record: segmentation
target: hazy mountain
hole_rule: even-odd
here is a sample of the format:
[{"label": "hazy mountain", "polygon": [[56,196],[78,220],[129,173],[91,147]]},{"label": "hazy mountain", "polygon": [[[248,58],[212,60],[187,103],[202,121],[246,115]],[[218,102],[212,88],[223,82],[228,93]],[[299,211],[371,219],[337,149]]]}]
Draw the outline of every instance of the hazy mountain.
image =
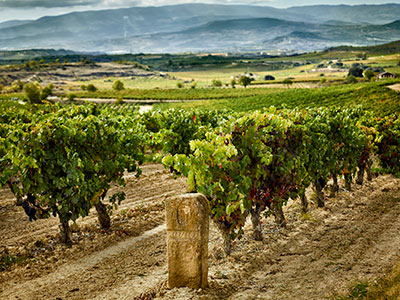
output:
[{"label": "hazy mountain", "polygon": [[398,28],[398,21],[384,25],[332,25],[285,21],[268,18],[260,18],[256,19],[245,19],[218,21],[213,22],[194,28],[178,32],[136,36],[121,39],[112,39],[104,41],[94,41],[85,45],[86,49],[95,49],[99,51],[152,52],[213,51],[238,51],[271,50],[276,49],[297,51],[321,50],[328,47],[340,45],[372,45],[397,40],[400,36],[400,28]]},{"label": "hazy mountain", "polygon": [[77,12],[59,16],[49,17],[44,17],[25,25],[11,27],[0,31],[0,39],[10,39],[22,36],[33,36],[56,33],[59,35],[64,34],[68,37],[69,33],[75,35],[79,38],[83,38],[95,40],[100,38],[115,37],[113,38],[161,32],[169,32],[180,31],[195,26],[201,25],[211,21],[244,18],[271,17],[289,20],[301,20],[302,16],[292,13],[269,7],[230,5],[187,4],[185,5],[180,5],[156,7],[137,7],[121,9],[97,11]]},{"label": "hazy mountain", "polygon": [[[5,50],[35,48],[62,48],[76,51],[157,52],[206,51],[224,50],[267,49],[315,50],[341,44],[362,45],[388,42],[399,39],[399,25],[396,21],[400,15],[400,4],[349,6],[344,5],[334,6],[313,6],[279,9],[268,7],[236,5],[185,4],[159,7],[136,7],[124,9],[78,12],[59,16],[47,17],[25,23],[0,23],[0,48]],[[366,22],[376,24],[389,23],[385,25],[365,24]]]},{"label": "hazy mountain", "polygon": [[399,53],[400,51],[400,40],[386,44],[382,44],[374,46],[359,47],[347,46],[342,46],[330,48],[325,50],[325,51],[330,52],[334,51],[361,52],[365,52],[371,54],[390,54]]},{"label": "hazy mountain", "polygon": [[0,29],[3,29],[16,26],[23,25],[32,22],[32,20],[11,20],[9,21],[8,21],[0,23]]},{"label": "hazy mountain", "polygon": [[384,4],[382,5],[357,5],[353,6],[347,5],[327,5],[305,6],[293,7],[286,9],[286,11],[302,15],[308,15],[315,16],[320,22],[333,20],[354,23],[360,23],[383,24],[395,21],[400,18],[400,4]]}]

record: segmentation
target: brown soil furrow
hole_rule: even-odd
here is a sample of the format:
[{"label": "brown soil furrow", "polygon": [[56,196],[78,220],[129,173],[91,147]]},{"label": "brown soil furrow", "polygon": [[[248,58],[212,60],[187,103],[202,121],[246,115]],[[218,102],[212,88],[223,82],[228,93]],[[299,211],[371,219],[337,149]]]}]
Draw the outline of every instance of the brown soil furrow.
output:
[{"label": "brown soil furrow", "polygon": [[[250,270],[244,274],[249,278],[244,280],[251,288],[245,292],[254,295],[261,295],[266,299],[292,299],[294,294],[296,299],[322,299],[329,298],[334,291],[343,291],[351,281],[373,279],[384,270],[391,267],[399,254],[396,249],[400,249],[400,238],[397,234],[400,230],[400,192],[396,191],[393,182],[385,187],[370,194],[371,203],[357,199],[358,193],[353,194],[354,202],[345,201],[340,208],[340,203],[334,203],[338,212],[333,214],[325,210],[317,211],[316,221],[298,229],[290,228],[296,232],[288,232],[286,236],[281,236],[277,242],[273,241],[268,245],[271,250],[266,256],[251,258],[244,268]],[[381,191],[391,185],[394,193],[386,195]],[[240,299],[239,295],[233,295],[231,299]],[[259,284],[262,279],[266,284]]]},{"label": "brown soil furrow", "polygon": [[[130,251],[135,256],[135,251],[138,243],[142,243],[141,248],[142,251],[147,251],[146,248],[156,244],[153,237],[157,235],[157,240],[161,239],[160,233],[165,231],[165,225],[161,225],[148,231],[137,237],[129,238],[117,244],[83,258],[73,263],[62,265],[54,272],[48,275],[32,280],[18,284],[7,284],[2,287],[3,291],[0,298],[5,299],[47,299],[59,297],[60,298],[68,297],[68,299],[86,299],[87,295],[93,295],[94,292],[98,292],[107,287],[103,283],[104,278],[111,277],[108,282],[115,276],[120,276],[121,270],[125,269],[128,262]],[[131,268],[132,276],[138,269]],[[80,287],[75,288],[74,281]],[[100,272],[102,269],[107,269],[106,272]],[[140,261],[135,263],[140,267]],[[150,242],[146,242],[145,239],[150,239]],[[70,292],[75,289],[80,289],[74,292]],[[95,274],[100,273],[100,277]],[[87,285],[82,288],[82,284]],[[143,267],[140,269],[144,272]],[[136,276],[142,275],[138,273]]]}]

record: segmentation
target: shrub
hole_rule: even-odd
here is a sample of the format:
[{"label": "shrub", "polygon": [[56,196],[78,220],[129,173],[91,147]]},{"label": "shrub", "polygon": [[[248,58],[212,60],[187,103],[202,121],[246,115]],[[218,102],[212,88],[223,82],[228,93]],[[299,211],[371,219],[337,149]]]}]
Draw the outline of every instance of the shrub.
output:
[{"label": "shrub", "polygon": [[222,83],[221,80],[214,80],[216,79],[212,80],[212,86],[215,87],[222,87]]},{"label": "shrub", "polygon": [[34,83],[29,83],[25,85],[23,89],[26,96],[28,100],[28,102],[32,104],[37,103],[41,103],[41,94],[40,89],[38,85]]},{"label": "shrub", "polygon": [[350,84],[355,83],[357,83],[358,82],[355,76],[351,75],[350,75],[346,78],[345,82]]},{"label": "shrub", "polygon": [[115,104],[122,105],[124,102],[122,97],[121,96],[117,98],[115,102]]},{"label": "shrub", "polygon": [[47,99],[48,96],[52,95],[52,90],[54,89],[54,85],[53,84],[49,84],[49,85],[45,87],[42,91],[40,96],[41,100],[43,100]]},{"label": "shrub", "polygon": [[87,84],[86,90],[89,92],[96,92],[98,90],[93,84],[89,84],[88,86]]},{"label": "shrub", "polygon": [[69,101],[73,102],[75,100],[76,96],[75,94],[68,94],[67,98],[68,98]]},{"label": "shrub", "polygon": [[184,84],[183,83],[179,81],[180,82],[177,82],[176,86],[177,84],[177,88],[183,88],[184,86]]},{"label": "shrub", "polygon": [[124,85],[120,80],[116,80],[118,81],[115,81],[112,87],[114,90],[119,91],[123,90],[124,89]]}]

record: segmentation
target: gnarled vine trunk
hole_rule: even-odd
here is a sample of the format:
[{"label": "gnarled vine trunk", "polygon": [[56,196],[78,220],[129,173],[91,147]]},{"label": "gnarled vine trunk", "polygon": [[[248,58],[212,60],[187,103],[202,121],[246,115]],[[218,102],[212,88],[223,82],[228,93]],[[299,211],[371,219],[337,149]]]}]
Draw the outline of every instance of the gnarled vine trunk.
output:
[{"label": "gnarled vine trunk", "polygon": [[8,182],[7,180],[7,185],[8,185],[11,191],[16,198],[17,199],[16,204],[18,206],[22,206],[23,201],[22,197],[21,197],[16,193],[15,193],[13,184],[10,179]]},{"label": "gnarled vine trunk", "polygon": [[370,158],[367,162],[366,166],[367,178],[368,181],[371,181],[375,175],[373,171],[372,172],[372,168],[373,160],[371,159]]},{"label": "gnarled vine trunk", "polygon": [[71,230],[69,226],[69,219],[66,218],[59,214],[60,223],[59,227],[60,231],[59,238],[61,242],[65,244],[70,245],[72,244],[72,235]]},{"label": "gnarled vine trunk", "polygon": [[358,169],[357,175],[356,184],[361,185],[363,185],[364,179],[365,168],[365,164],[363,164],[359,166],[359,171]]},{"label": "gnarled vine trunk", "polygon": [[320,180],[315,180],[314,184],[316,197],[318,207],[324,207],[325,203],[324,202],[324,197],[322,191],[323,188],[319,181]]},{"label": "gnarled vine trunk", "polygon": [[260,216],[261,210],[261,206],[257,204],[255,208],[252,208],[250,212],[251,214],[251,219],[253,227],[253,236],[254,240],[258,241],[262,241],[263,239],[261,227]]},{"label": "gnarled vine trunk", "polygon": [[232,248],[230,234],[230,228],[223,222],[221,222],[213,220],[215,225],[216,225],[222,236],[223,240],[223,249],[225,253],[227,256],[231,254]]},{"label": "gnarled vine trunk", "polygon": [[347,191],[351,191],[352,189],[351,190],[352,176],[350,174],[346,174],[344,175],[345,181],[345,187]]},{"label": "gnarled vine trunk", "polygon": [[103,229],[108,229],[110,228],[110,224],[111,222],[110,217],[108,214],[106,205],[100,201],[94,205],[98,214],[98,220],[100,224]]},{"label": "gnarled vine trunk", "polygon": [[300,196],[301,202],[302,211],[303,213],[307,213],[308,211],[308,200],[304,191]]},{"label": "gnarled vine trunk", "polygon": [[271,207],[275,218],[275,221],[278,226],[283,228],[286,227],[286,220],[283,212],[282,205],[278,203],[273,203]]},{"label": "gnarled vine trunk", "polygon": [[330,193],[330,197],[334,197],[338,194],[339,188],[337,176],[336,174],[332,174],[333,183],[331,187]]}]

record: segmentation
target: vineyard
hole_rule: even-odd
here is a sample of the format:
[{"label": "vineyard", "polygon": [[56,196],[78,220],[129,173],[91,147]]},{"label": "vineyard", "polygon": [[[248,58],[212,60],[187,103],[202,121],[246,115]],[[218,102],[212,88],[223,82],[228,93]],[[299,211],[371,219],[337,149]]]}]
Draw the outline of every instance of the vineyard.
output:
[{"label": "vineyard", "polygon": [[[2,100],[0,119],[0,184],[3,188],[1,195],[0,222],[6,225],[11,216],[8,209],[24,211],[31,224],[27,227],[16,221],[9,222],[14,229],[3,235],[8,246],[15,246],[13,250],[3,249],[0,268],[6,272],[0,279],[6,288],[0,288],[0,294],[11,299],[25,283],[18,273],[19,267],[43,265],[43,284],[33,279],[40,274],[28,270],[27,300],[53,297],[110,299],[142,284],[137,300],[158,296],[173,299],[179,296],[179,291],[166,291],[163,282],[165,271],[165,242],[163,238],[163,204],[166,197],[188,190],[203,193],[209,201],[214,229],[211,236],[212,249],[211,288],[203,295],[205,299],[229,298],[238,299],[243,291],[250,290],[254,293],[271,289],[268,283],[260,284],[265,275],[278,282],[285,273],[283,261],[303,253],[313,256],[298,264],[311,263],[324,255],[323,250],[331,252],[315,268],[322,272],[334,258],[343,259],[338,250],[348,249],[358,233],[362,240],[345,260],[333,263],[340,273],[345,269],[346,263],[356,268],[357,253],[374,241],[368,241],[369,235],[386,231],[385,236],[397,231],[398,224],[390,228],[398,215],[399,181],[394,176],[400,176],[400,120],[398,112],[398,95],[367,111],[364,106],[344,107],[351,97],[378,90],[394,94],[378,83],[349,91],[344,86],[337,99],[343,107],[333,106],[331,93],[338,93],[338,89],[311,92],[293,89],[295,103],[286,98],[287,109],[277,105],[264,110],[253,101],[256,111],[248,109],[224,110],[160,110],[140,114],[130,108],[89,105],[22,105]],[[95,275],[94,267],[101,269],[103,281],[91,286],[79,282],[80,267]],[[54,290],[47,289],[45,285],[57,282],[64,276],[70,276],[76,287],[61,286]],[[297,94],[318,99],[319,108],[306,108],[296,104],[303,99]],[[296,238],[308,235],[307,239],[324,242],[322,249]],[[394,257],[376,251],[368,257],[372,262],[379,253],[389,261],[384,264],[387,268]],[[240,89],[243,95],[257,97],[258,89]],[[233,268],[235,263],[246,268],[235,277]],[[323,292],[321,283],[312,296],[298,299],[312,299]],[[105,266],[114,256],[118,257],[112,271]],[[221,89],[212,98],[227,97],[227,92]],[[58,259],[65,262],[66,268],[50,264]],[[387,220],[381,224],[375,224],[381,212]],[[70,263],[75,258],[82,259],[83,267]],[[277,294],[285,287],[277,285],[272,290]],[[124,251],[134,245],[136,250],[129,255]],[[264,269],[257,270],[256,265],[269,266],[269,273]],[[18,283],[7,281],[7,271]],[[321,93],[325,93],[330,100],[325,103]],[[42,292],[41,296],[34,294],[36,286]],[[281,292],[280,300],[291,296]],[[293,263],[291,267],[299,269],[304,268]],[[291,283],[292,290],[302,290]],[[235,279],[243,284],[236,287]],[[272,95],[280,99],[279,92]],[[62,244],[55,242],[56,235]],[[126,266],[124,254],[128,256]],[[398,240],[392,246],[400,245]]]}]

